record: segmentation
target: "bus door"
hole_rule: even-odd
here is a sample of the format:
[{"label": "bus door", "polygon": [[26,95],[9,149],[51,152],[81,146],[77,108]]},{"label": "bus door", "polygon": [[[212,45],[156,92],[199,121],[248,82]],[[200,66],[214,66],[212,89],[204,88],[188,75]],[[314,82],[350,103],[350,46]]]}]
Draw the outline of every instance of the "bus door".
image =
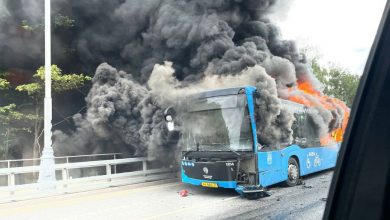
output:
[{"label": "bus door", "polygon": [[264,186],[265,187],[285,180],[286,179],[286,175],[283,171],[282,164],[282,155],[280,150],[274,149],[266,149],[271,147],[264,147],[258,151],[258,165],[260,185]]}]

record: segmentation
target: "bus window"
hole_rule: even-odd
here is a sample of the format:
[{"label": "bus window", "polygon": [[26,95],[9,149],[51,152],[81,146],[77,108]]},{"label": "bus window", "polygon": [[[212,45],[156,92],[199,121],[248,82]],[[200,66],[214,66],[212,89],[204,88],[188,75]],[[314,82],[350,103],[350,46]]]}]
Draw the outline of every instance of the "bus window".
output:
[{"label": "bus window", "polygon": [[309,114],[305,114],[305,118],[304,123],[302,126],[303,133],[304,139],[305,137],[307,142],[304,147],[316,147],[320,146],[320,140],[319,135],[316,131],[319,129],[316,129],[316,125],[311,115]]},{"label": "bus window", "polygon": [[301,147],[305,147],[307,143],[307,137],[304,136],[304,127],[305,125],[306,117],[305,113],[294,113],[295,120],[292,126],[293,133],[294,143],[300,145]]}]

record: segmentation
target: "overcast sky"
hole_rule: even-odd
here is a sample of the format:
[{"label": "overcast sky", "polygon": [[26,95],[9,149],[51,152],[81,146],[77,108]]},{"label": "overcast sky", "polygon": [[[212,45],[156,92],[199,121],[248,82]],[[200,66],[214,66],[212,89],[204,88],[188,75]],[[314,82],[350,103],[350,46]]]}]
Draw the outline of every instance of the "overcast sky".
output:
[{"label": "overcast sky", "polygon": [[285,39],[292,39],[297,41],[300,48],[309,46],[316,48],[318,55],[320,55],[324,64],[331,62],[348,69],[356,74],[362,74],[363,69],[374,38],[380,21],[386,0],[372,0],[368,1],[360,0],[294,0],[285,15],[276,18]]}]

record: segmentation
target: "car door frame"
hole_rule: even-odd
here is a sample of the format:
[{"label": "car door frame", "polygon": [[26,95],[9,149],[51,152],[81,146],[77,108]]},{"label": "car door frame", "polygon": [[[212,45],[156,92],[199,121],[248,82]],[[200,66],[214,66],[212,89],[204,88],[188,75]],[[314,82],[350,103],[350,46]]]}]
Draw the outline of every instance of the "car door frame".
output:
[{"label": "car door frame", "polygon": [[352,109],[350,120],[344,137],[333,179],[331,185],[324,215],[324,219],[390,219],[389,209],[390,205],[390,106],[390,23],[389,8],[390,2],[388,1],[385,7],[381,22],[367,61]]}]

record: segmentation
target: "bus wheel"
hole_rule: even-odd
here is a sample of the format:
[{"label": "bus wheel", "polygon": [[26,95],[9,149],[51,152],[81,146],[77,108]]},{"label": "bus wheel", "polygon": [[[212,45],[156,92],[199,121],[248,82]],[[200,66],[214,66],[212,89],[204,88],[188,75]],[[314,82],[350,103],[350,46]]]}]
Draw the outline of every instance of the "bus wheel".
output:
[{"label": "bus wheel", "polygon": [[296,186],[299,182],[300,178],[299,165],[296,159],[292,157],[290,157],[288,163],[288,178],[285,183],[286,183],[286,185],[291,187],[292,186]]}]

